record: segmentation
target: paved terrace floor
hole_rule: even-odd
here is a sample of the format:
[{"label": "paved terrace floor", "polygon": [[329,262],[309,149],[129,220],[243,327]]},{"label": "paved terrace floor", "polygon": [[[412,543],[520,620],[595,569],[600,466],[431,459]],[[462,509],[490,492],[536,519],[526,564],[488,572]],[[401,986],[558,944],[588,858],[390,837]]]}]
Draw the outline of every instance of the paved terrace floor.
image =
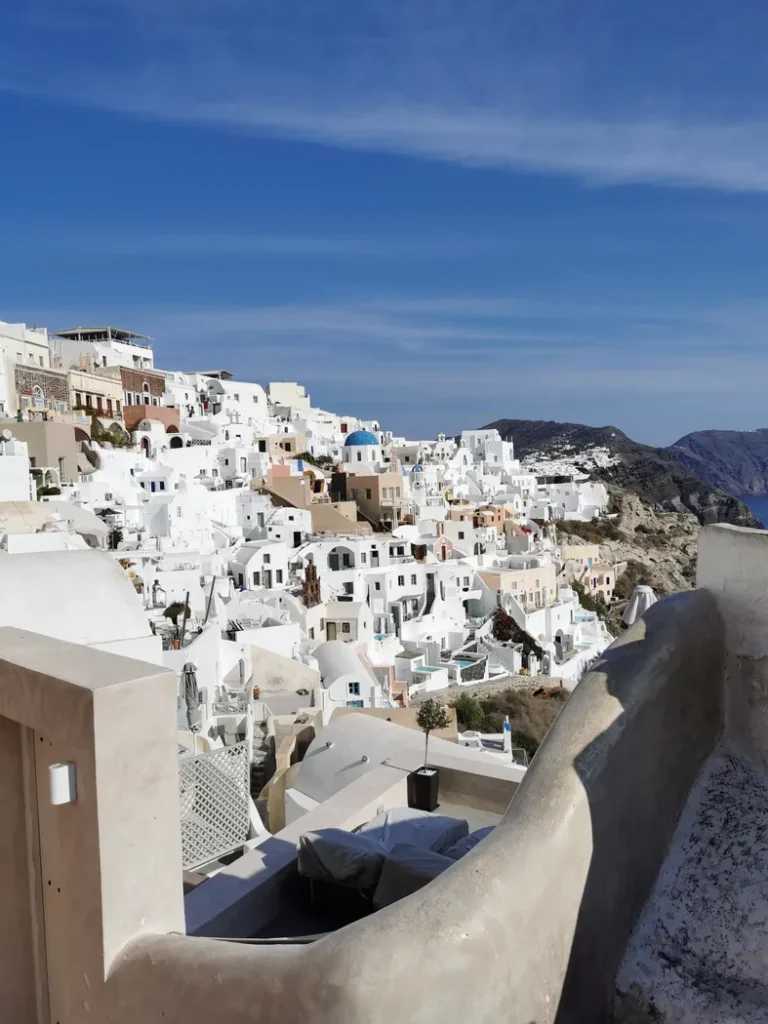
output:
[{"label": "paved terrace floor", "polygon": [[654,890],[631,940],[617,979],[617,1024],[768,1024],[768,779],[747,760],[720,746],[708,760],[690,796]]}]

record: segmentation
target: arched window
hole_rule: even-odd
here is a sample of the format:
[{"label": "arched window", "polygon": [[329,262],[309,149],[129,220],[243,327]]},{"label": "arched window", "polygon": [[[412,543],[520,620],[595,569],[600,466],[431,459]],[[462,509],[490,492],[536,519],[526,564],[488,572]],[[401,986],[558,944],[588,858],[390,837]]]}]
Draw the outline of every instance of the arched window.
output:
[{"label": "arched window", "polygon": [[43,390],[39,385],[34,385],[32,392],[32,405],[36,408],[44,408],[45,404],[45,396]]},{"label": "arched window", "polygon": [[149,383],[145,381],[143,384],[142,390],[144,398],[144,404],[150,404],[149,400],[150,391],[150,387]]}]

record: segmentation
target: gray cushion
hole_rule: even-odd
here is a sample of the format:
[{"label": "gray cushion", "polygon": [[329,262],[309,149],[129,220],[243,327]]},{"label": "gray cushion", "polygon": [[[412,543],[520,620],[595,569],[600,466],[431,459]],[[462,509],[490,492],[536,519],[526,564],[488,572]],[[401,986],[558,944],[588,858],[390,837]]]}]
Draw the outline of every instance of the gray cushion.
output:
[{"label": "gray cushion", "polygon": [[385,850],[390,850],[396,843],[406,843],[425,849],[441,853],[468,835],[468,826],[465,820],[406,807],[392,809],[379,815],[363,826],[358,833],[380,841]]},{"label": "gray cushion", "polygon": [[404,843],[394,845],[387,855],[378,884],[373,896],[373,904],[379,910],[418,890],[455,863],[451,858],[427,849]]},{"label": "gray cushion", "polygon": [[494,826],[487,826],[476,830],[460,839],[452,846],[444,851],[445,855],[455,860],[459,859],[465,855],[479,843],[483,839],[493,831]]},{"label": "gray cushion", "polygon": [[341,829],[329,828],[303,834],[297,843],[297,866],[300,874],[316,881],[332,882],[360,889],[376,885],[384,863],[385,852],[380,843],[374,839],[357,833],[351,833]]}]

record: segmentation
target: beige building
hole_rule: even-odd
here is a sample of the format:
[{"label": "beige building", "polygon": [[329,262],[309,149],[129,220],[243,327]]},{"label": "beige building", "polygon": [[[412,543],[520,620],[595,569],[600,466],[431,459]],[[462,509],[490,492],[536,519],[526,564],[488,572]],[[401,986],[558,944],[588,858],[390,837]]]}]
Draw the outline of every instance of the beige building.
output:
[{"label": "beige building", "polygon": [[[346,498],[355,502],[366,519],[375,524],[391,530],[403,521],[403,492],[404,488],[402,473],[385,473],[364,474],[358,473],[346,475],[344,479],[346,484]],[[334,487],[341,476],[337,475],[334,479]]]},{"label": "beige building", "polygon": [[595,564],[588,568],[578,580],[592,596],[601,600],[608,606],[612,601],[616,580],[624,570],[626,563],[611,564]]},{"label": "beige building", "polygon": [[315,493],[314,489],[315,484],[309,476],[282,476],[274,472],[274,466],[270,479],[255,479],[251,481],[250,488],[269,495],[274,504],[281,506],[289,506],[308,510],[312,517],[312,533],[337,533],[343,535],[366,535],[372,532],[370,523],[357,521],[357,506],[354,501],[332,501],[325,493]]},{"label": "beige building", "polygon": [[46,469],[54,471],[43,482],[56,484],[77,481],[80,468],[78,464],[79,448],[75,436],[75,425],[71,423],[37,420],[29,422],[18,422],[14,420],[0,421],[0,428],[9,428],[17,439],[27,444],[31,468],[35,476],[41,475],[34,472],[39,469],[44,477]]},{"label": "beige building", "polygon": [[119,374],[109,375],[92,372],[91,370],[74,368],[68,371],[70,398],[70,403],[73,409],[82,409],[108,420],[122,422],[123,388]]},{"label": "beige building", "polygon": [[306,434],[297,432],[289,434],[254,434],[254,445],[257,451],[268,454],[273,462],[279,462],[287,457],[290,458],[303,453],[307,450]]},{"label": "beige building", "polygon": [[551,605],[557,597],[556,571],[552,564],[525,569],[506,569],[480,570],[479,575],[488,588],[508,594],[515,598],[524,610],[530,611]]},{"label": "beige building", "polygon": [[561,557],[567,569],[570,565],[573,579],[579,579],[591,566],[596,565],[600,562],[600,546],[595,544],[568,545],[564,544],[560,546]]}]

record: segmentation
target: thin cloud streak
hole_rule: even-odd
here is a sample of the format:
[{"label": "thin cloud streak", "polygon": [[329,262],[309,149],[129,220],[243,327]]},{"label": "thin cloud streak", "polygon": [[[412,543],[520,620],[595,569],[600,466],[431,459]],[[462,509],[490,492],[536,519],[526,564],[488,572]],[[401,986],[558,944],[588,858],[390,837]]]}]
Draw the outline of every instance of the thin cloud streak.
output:
[{"label": "thin cloud streak", "polygon": [[[0,12],[0,90],[141,116],[202,124],[218,129],[304,140],[361,151],[385,152],[479,168],[562,175],[597,184],[657,184],[749,192],[768,191],[768,124],[763,115],[767,90],[760,76],[745,75],[736,45],[725,51],[720,41],[738,24],[754,29],[741,43],[753,56],[761,52],[761,19],[739,19],[715,3],[697,8],[697,40],[693,43],[687,19],[662,2],[645,4],[641,19],[620,5],[584,0],[575,19],[563,3],[533,4],[496,0],[475,4],[446,0],[438,4],[376,0],[311,4],[304,0],[176,3],[70,1],[65,18],[55,0],[33,0],[21,14]],[[707,57],[721,61],[720,78],[689,87]],[[99,32],[106,45],[121,39],[113,60],[97,60]],[[667,38],[662,27],[672,18],[682,35]]]}]

